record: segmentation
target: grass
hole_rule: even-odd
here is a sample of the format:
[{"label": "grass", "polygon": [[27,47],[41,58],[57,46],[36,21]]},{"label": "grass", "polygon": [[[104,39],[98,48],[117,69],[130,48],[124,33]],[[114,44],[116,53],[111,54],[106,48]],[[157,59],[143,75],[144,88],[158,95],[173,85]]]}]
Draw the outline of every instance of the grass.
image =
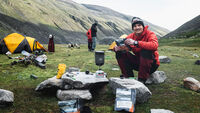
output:
[{"label": "grass", "polygon": [[[45,69],[41,69],[33,65],[29,65],[26,67],[23,65],[17,65],[11,66],[10,63],[14,60],[10,60],[4,55],[0,55],[0,88],[8,90],[14,92],[15,99],[13,105],[9,107],[4,108],[0,108],[0,113],[59,113],[59,109],[57,104],[58,100],[55,96],[49,95],[45,95],[34,91],[37,85],[48,78],[55,76],[57,73],[57,67],[59,63],[63,63],[67,65],[67,67],[78,67],[83,71],[88,70],[94,73],[99,67],[95,65],[94,53],[88,52],[87,49],[87,45],[81,45],[81,49],[70,49],[65,45],[56,45],[56,53],[46,53],[48,60],[46,66],[48,67]],[[183,79],[190,76],[200,80],[200,76],[199,66],[193,63],[200,58],[193,57],[193,54],[200,56],[200,38],[195,39],[163,39],[159,40],[159,54],[167,56],[171,58],[172,62],[168,64],[161,64],[158,70],[166,73],[167,78],[165,82],[161,84],[155,85],[148,85],[148,87],[152,93],[152,96],[149,101],[143,104],[136,104],[136,109],[135,113],[150,113],[150,109],[167,109],[175,112],[176,113],[198,113],[200,110],[200,93],[195,92],[184,88],[183,85]],[[113,95],[108,84],[104,88],[98,89],[97,93],[92,100],[86,102],[85,104],[91,107],[93,113],[119,113],[114,111],[114,103],[115,95]],[[105,64],[101,68],[107,73],[108,77],[119,77],[121,71],[112,71],[112,67],[118,67],[115,58],[115,54],[112,52],[107,52],[108,45],[97,45],[97,50],[101,50],[105,51]],[[34,80],[30,78],[31,73],[39,77],[39,78]],[[15,57],[21,54],[15,54]]]}]

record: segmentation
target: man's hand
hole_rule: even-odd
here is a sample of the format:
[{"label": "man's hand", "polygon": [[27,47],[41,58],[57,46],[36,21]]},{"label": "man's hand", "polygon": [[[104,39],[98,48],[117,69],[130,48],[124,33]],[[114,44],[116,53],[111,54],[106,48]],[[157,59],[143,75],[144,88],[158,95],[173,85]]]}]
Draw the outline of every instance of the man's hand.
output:
[{"label": "man's hand", "polygon": [[115,46],[114,49],[115,53],[116,52],[121,50],[120,46]]},{"label": "man's hand", "polygon": [[134,45],[135,40],[128,38],[130,39],[127,39],[123,42],[127,45]]},{"label": "man's hand", "polygon": [[114,49],[115,52],[120,51],[124,51],[128,52],[129,50],[129,48],[128,47],[124,45],[125,46],[115,46]]}]

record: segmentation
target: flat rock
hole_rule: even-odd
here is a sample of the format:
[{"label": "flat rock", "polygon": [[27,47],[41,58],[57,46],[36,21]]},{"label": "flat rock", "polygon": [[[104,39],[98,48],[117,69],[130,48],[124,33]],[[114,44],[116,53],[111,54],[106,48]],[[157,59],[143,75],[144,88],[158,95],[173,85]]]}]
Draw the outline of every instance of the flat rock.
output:
[{"label": "flat rock", "polygon": [[184,87],[190,89],[194,91],[200,92],[200,82],[197,80],[191,77],[188,77],[183,80],[184,84]]},{"label": "flat rock", "polygon": [[163,83],[167,77],[166,76],[164,72],[165,71],[157,71],[153,73],[152,73],[148,79],[147,78],[146,84],[156,84]]},{"label": "flat rock", "polygon": [[127,78],[122,79],[114,77],[111,77],[109,80],[109,84],[113,91],[114,94],[117,88],[133,89],[136,89],[136,101],[140,103],[142,103],[147,102],[149,98],[150,98],[152,94],[148,88],[142,83],[134,79],[125,79]]},{"label": "flat rock", "polygon": [[57,93],[57,97],[59,100],[63,100],[76,99],[83,99],[88,100],[92,99],[92,96],[90,92],[88,91],[90,90],[58,90]]},{"label": "flat rock", "polygon": [[159,109],[151,109],[151,113],[175,113],[171,111],[170,110],[160,109]]},{"label": "flat rock", "polygon": [[61,79],[57,79],[55,75],[54,77],[48,79],[42,82],[36,87],[35,91],[38,91],[51,90],[63,89],[63,80]]},{"label": "flat rock", "polygon": [[14,101],[14,93],[10,91],[2,89],[0,89],[0,106],[4,106],[12,104]]},{"label": "flat rock", "polygon": [[92,85],[100,83],[107,83],[110,81],[105,77],[96,77],[96,75],[92,73],[91,74],[89,73],[90,74],[85,74],[85,72],[74,72],[70,73],[65,73],[62,77],[61,79],[64,81],[64,84],[70,84],[73,88],[77,89],[81,89],[85,88],[84,89],[88,88]]},{"label": "flat rock", "polygon": [[160,63],[170,63],[171,61],[171,59],[169,57],[165,56],[159,56],[159,59]]}]

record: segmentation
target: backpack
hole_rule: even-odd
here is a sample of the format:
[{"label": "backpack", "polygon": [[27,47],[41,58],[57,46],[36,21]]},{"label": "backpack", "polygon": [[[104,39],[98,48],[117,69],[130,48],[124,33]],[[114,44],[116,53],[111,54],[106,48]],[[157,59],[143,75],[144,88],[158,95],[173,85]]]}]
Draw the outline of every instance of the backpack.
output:
[{"label": "backpack", "polygon": [[88,38],[88,40],[92,40],[91,31],[91,29],[89,29],[86,34],[86,35]]}]

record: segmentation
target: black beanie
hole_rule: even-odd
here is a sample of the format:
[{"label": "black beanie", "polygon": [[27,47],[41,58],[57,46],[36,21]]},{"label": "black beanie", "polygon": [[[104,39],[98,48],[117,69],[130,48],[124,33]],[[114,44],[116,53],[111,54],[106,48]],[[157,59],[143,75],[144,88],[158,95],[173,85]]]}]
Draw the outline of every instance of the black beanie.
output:
[{"label": "black beanie", "polygon": [[132,30],[135,24],[141,24],[144,28],[144,25],[143,20],[138,17],[133,17],[131,22],[132,24]]}]

